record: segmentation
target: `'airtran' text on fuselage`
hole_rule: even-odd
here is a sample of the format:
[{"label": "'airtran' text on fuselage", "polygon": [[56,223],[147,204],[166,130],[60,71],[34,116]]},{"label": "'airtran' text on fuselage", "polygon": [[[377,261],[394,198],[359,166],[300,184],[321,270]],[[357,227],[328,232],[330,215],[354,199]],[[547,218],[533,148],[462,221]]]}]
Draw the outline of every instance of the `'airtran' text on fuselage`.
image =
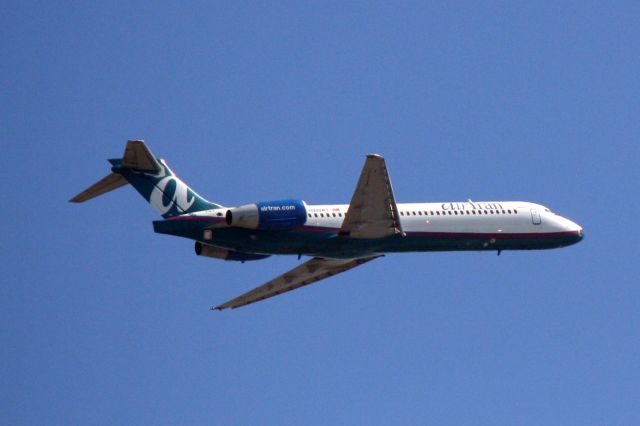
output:
[{"label": "'airtran' text on fuselage", "polygon": [[268,205],[270,206],[262,206],[260,207],[260,211],[264,212],[273,211],[291,211],[296,210],[296,206],[292,205],[272,206]]},{"label": "'airtran' text on fuselage", "polygon": [[470,210],[495,210],[504,208],[501,203],[491,202],[461,202],[459,203],[443,203],[441,206],[443,210],[455,210],[459,211]]}]

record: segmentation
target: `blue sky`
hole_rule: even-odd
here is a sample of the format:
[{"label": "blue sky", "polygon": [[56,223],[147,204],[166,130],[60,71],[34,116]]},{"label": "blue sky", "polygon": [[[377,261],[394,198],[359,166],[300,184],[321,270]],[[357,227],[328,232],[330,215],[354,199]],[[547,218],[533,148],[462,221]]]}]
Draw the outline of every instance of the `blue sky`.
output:
[{"label": "blue sky", "polygon": [[[0,138],[4,179],[0,311],[0,424],[16,424],[638,424],[640,420],[640,289],[638,285],[638,184],[640,88],[639,5],[635,2],[488,2],[276,2],[120,2],[116,4],[7,2],[0,6]],[[129,186],[80,206],[67,203],[69,198],[108,172],[106,159],[120,156],[127,139],[142,139],[197,191],[224,206],[294,196],[312,203],[348,203],[367,152],[385,155],[398,201],[528,200],[544,204],[584,226],[587,238],[577,246],[555,251],[392,255],[310,287],[239,310],[212,313],[208,309],[299,264],[295,257],[236,264],[195,257],[191,242],[152,233],[156,213]]]}]

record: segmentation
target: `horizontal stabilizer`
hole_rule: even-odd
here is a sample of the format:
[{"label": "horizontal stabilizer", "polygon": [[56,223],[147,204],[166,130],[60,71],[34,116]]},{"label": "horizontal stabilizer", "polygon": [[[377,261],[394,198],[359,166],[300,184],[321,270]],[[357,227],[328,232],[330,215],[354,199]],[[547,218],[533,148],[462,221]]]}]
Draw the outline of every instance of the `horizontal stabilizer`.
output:
[{"label": "horizontal stabilizer", "polygon": [[144,143],[143,141],[137,140],[128,140],[123,157],[123,166],[127,168],[156,174],[161,172],[163,169],[156,158]]},{"label": "horizontal stabilizer", "polygon": [[69,201],[78,203],[86,201],[123,186],[129,183],[121,174],[111,173],[71,199]]}]

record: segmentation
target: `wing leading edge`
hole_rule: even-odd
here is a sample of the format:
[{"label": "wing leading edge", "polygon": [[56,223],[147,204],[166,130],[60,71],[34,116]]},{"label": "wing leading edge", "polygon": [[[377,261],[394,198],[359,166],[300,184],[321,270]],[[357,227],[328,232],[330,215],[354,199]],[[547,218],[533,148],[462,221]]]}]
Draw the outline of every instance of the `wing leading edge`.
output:
[{"label": "wing leading edge", "polygon": [[270,281],[265,284],[254,289],[221,305],[210,308],[220,310],[230,308],[234,309],[240,307],[275,296],[302,287],[343,272],[360,265],[368,262],[381,256],[371,256],[354,259],[331,259],[315,257],[301,265]]}]

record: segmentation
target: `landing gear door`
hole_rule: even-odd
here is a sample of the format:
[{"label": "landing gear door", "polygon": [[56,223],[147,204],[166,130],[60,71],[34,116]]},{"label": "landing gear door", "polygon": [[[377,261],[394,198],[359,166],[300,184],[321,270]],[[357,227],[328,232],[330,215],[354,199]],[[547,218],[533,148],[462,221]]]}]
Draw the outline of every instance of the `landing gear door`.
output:
[{"label": "landing gear door", "polygon": [[531,211],[532,221],[534,225],[540,225],[541,223],[541,219],[540,214],[537,209],[531,209]]}]

